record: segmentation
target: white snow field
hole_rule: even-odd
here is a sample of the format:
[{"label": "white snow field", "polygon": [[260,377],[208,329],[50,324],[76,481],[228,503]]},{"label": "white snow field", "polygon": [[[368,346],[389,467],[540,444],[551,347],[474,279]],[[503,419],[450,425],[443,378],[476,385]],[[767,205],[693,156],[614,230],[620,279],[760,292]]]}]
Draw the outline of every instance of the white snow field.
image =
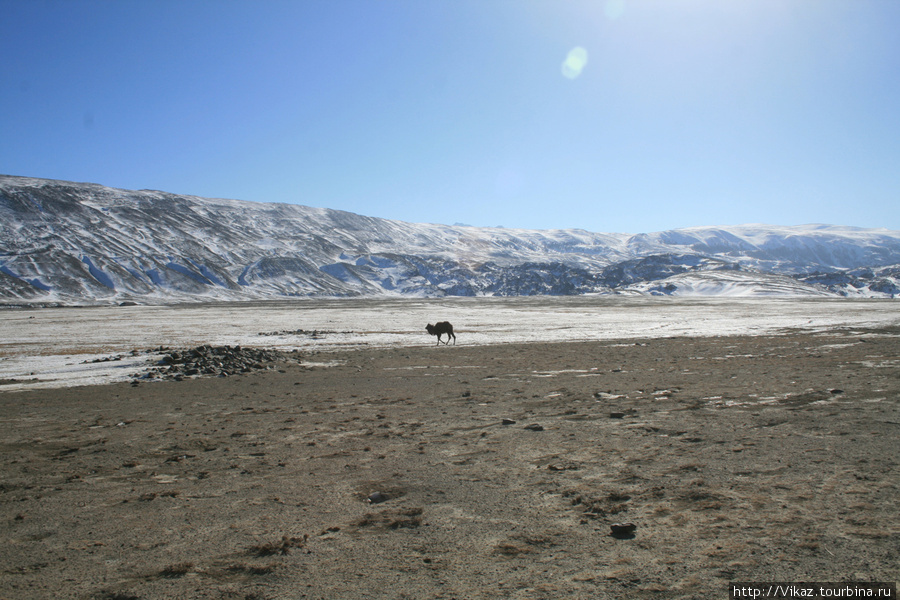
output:
[{"label": "white snow field", "polygon": [[[814,332],[835,327],[878,327],[900,324],[900,304],[890,300],[814,298],[699,298],[596,296],[558,297],[529,297],[507,298],[379,299],[325,299],[160,306],[92,307],[0,310],[0,391],[94,384],[126,380],[153,358],[144,351],[159,347],[186,348],[205,344],[250,346],[305,351],[360,347],[418,347],[435,344],[436,340],[425,332],[425,324],[447,320],[453,323],[460,344],[492,344],[774,333],[791,328]],[[114,356],[116,361],[92,362]]]}]

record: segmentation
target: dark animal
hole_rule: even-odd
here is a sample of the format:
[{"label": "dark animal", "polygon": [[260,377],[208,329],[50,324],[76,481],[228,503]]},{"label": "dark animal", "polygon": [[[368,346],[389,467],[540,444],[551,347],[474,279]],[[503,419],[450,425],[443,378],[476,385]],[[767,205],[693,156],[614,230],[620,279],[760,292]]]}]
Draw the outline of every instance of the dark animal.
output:
[{"label": "dark animal", "polygon": [[447,335],[447,341],[444,343],[448,345],[451,337],[455,346],[456,341],[456,337],[453,331],[453,327],[451,323],[444,321],[446,322],[439,322],[434,325],[430,324],[426,325],[426,331],[431,335],[437,336],[437,344],[441,344],[441,336],[445,334]]}]

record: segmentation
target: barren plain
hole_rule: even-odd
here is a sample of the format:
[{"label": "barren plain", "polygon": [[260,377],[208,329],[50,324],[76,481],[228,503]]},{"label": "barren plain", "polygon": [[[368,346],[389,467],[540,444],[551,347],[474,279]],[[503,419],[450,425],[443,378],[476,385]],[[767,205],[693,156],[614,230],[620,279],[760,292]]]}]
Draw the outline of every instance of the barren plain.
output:
[{"label": "barren plain", "polygon": [[[885,326],[721,336],[609,339],[577,341],[308,350],[264,370],[229,376],[4,392],[0,396],[0,599],[9,600],[56,598],[117,600],[179,598],[239,599],[362,598],[468,599],[725,598],[729,581],[897,581],[900,577],[899,469],[900,328]],[[611,524],[634,523],[634,534],[613,537]]]}]

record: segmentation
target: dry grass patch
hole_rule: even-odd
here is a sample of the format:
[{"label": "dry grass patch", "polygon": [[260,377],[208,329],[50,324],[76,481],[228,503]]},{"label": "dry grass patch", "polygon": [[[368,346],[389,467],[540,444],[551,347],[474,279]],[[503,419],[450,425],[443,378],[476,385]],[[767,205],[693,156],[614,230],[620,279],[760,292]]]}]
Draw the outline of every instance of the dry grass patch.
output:
[{"label": "dry grass patch", "polygon": [[377,513],[366,513],[352,524],[359,528],[375,526],[393,530],[404,528],[415,528],[420,526],[422,522],[422,514],[423,510],[420,506],[419,507],[403,508],[392,509]]},{"label": "dry grass patch", "polygon": [[159,576],[167,578],[174,578],[183,577],[194,569],[194,563],[190,562],[184,562],[167,566],[160,571]]},{"label": "dry grass patch", "polygon": [[279,541],[255,545],[249,548],[249,552],[256,556],[262,557],[276,555],[285,555],[290,553],[291,549],[304,547],[309,535],[304,535],[301,537],[295,537],[285,536]]}]

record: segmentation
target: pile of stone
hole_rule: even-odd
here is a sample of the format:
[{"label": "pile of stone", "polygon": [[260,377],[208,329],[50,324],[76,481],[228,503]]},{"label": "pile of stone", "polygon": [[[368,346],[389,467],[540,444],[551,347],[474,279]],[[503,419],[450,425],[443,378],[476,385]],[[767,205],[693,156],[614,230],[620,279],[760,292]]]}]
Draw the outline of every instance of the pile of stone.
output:
[{"label": "pile of stone", "polygon": [[340,332],[332,330],[311,330],[297,329],[295,330],[286,330],[267,332],[259,332],[258,336],[299,336],[304,335],[314,339],[319,339],[327,335],[338,334],[340,333],[347,334],[353,333],[349,331]]},{"label": "pile of stone", "polygon": [[268,349],[248,348],[237,346],[219,346],[203,345],[193,349],[181,350],[166,350],[156,367],[146,373],[134,376],[141,379],[165,379],[182,380],[186,377],[209,376],[228,376],[240,373],[247,373],[257,370],[274,369],[278,363],[300,363],[299,351],[286,352]]}]

